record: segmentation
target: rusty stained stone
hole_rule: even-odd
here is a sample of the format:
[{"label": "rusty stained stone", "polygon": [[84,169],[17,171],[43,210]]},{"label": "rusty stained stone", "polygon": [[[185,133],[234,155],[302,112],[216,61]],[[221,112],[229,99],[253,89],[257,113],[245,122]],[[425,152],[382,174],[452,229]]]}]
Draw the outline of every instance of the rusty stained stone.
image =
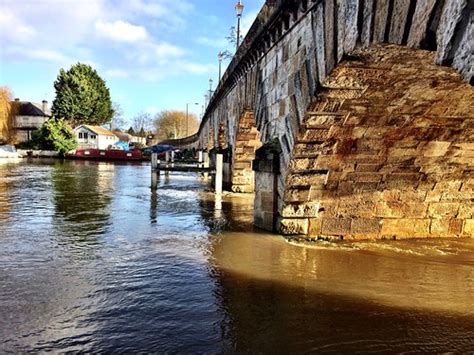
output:
[{"label": "rusty stained stone", "polygon": [[381,230],[382,223],[381,219],[375,218],[354,218],[351,222],[351,228],[350,232],[355,235],[359,234],[365,237],[370,235],[374,237],[378,236]]}]

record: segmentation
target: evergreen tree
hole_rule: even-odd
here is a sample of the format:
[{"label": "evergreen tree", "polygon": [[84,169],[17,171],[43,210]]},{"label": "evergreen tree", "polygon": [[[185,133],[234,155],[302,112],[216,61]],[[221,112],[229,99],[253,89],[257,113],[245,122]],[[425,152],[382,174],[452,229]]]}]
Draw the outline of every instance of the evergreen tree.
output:
[{"label": "evergreen tree", "polygon": [[68,71],[61,69],[54,85],[56,93],[56,97],[53,102],[52,109],[52,113],[56,117],[65,119],[74,126],[81,124],[102,125],[110,122],[113,116],[112,104],[109,91],[105,82],[91,66],[85,64],[77,63],[71,67]]},{"label": "evergreen tree", "polygon": [[63,119],[56,119],[53,117],[44,123],[40,129],[34,132],[32,137],[33,143],[37,148],[45,150],[54,150],[62,155],[76,148],[77,144],[74,132]]},{"label": "evergreen tree", "polygon": [[133,127],[130,127],[127,132],[127,133],[131,135],[135,135],[135,131],[134,131]]}]

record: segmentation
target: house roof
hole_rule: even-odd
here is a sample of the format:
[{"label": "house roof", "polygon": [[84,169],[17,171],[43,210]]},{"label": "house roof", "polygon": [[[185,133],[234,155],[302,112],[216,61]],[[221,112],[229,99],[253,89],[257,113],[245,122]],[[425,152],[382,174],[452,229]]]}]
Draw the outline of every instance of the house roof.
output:
[{"label": "house roof", "polygon": [[115,136],[115,134],[108,130],[104,128],[99,126],[87,125],[81,125],[77,127],[76,126],[75,130],[80,129],[78,128],[83,127],[97,134],[98,135]]},{"label": "house roof", "polygon": [[41,103],[37,103],[25,101],[15,101],[12,103],[18,103],[19,106],[18,111],[18,116],[51,116],[51,111],[47,108],[44,112],[43,110],[43,106]]}]

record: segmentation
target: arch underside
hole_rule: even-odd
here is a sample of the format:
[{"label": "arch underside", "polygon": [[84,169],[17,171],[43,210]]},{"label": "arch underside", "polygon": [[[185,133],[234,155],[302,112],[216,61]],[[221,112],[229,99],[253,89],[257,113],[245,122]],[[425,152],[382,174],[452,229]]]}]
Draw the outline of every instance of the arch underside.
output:
[{"label": "arch underside", "polygon": [[328,238],[394,238],[456,236],[474,236],[474,228],[474,90],[454,69],[434,65],[434,53],[393,45],[376,45],[356,52],[336,67],[325,81],[318,95],[310,106],[296,139],[290,164],[286,172],[285,190],[279,205],[279,231],[284,234],[300,234]]}]

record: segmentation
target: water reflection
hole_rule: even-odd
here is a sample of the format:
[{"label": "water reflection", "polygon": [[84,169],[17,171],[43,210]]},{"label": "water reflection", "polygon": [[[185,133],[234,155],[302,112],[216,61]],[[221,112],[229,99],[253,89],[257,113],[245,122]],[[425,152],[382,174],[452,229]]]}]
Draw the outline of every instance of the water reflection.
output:
[{"label": "water reflection", "polygon": [[144,165],[56,162],[10,165],[0,172],[0,199],[10,201],[7,211],[0,212],[0,273],[0,352],[63,352],[72,351],[113,353],[158,352],[211,353],[361,351],[417,352],[466,351],[474,349],[474,269],[474,240],[451,240],[311,245],[291,245],[282,238],[256,230],[252,227],[253,196],[223,195],[217,199],[204,181],[192,174],[171,174],[158,180],[156,190],[150,188],[150,166]]},{"label": "water reflection", "polygon": [[110,213],[109,207],[111,200],[111,196],[114,190],[114,174],[115,166],[112,164],[78,161],[73,165],[68,162],[57,162],[54,166],[51,178],[54,191],[55,217],[60,220],[53,223],[60,228],[59,232],[66,238],[77,241],[87,241],[91,237],[95,237],[106,232],[106,229],[109,223]]}]

